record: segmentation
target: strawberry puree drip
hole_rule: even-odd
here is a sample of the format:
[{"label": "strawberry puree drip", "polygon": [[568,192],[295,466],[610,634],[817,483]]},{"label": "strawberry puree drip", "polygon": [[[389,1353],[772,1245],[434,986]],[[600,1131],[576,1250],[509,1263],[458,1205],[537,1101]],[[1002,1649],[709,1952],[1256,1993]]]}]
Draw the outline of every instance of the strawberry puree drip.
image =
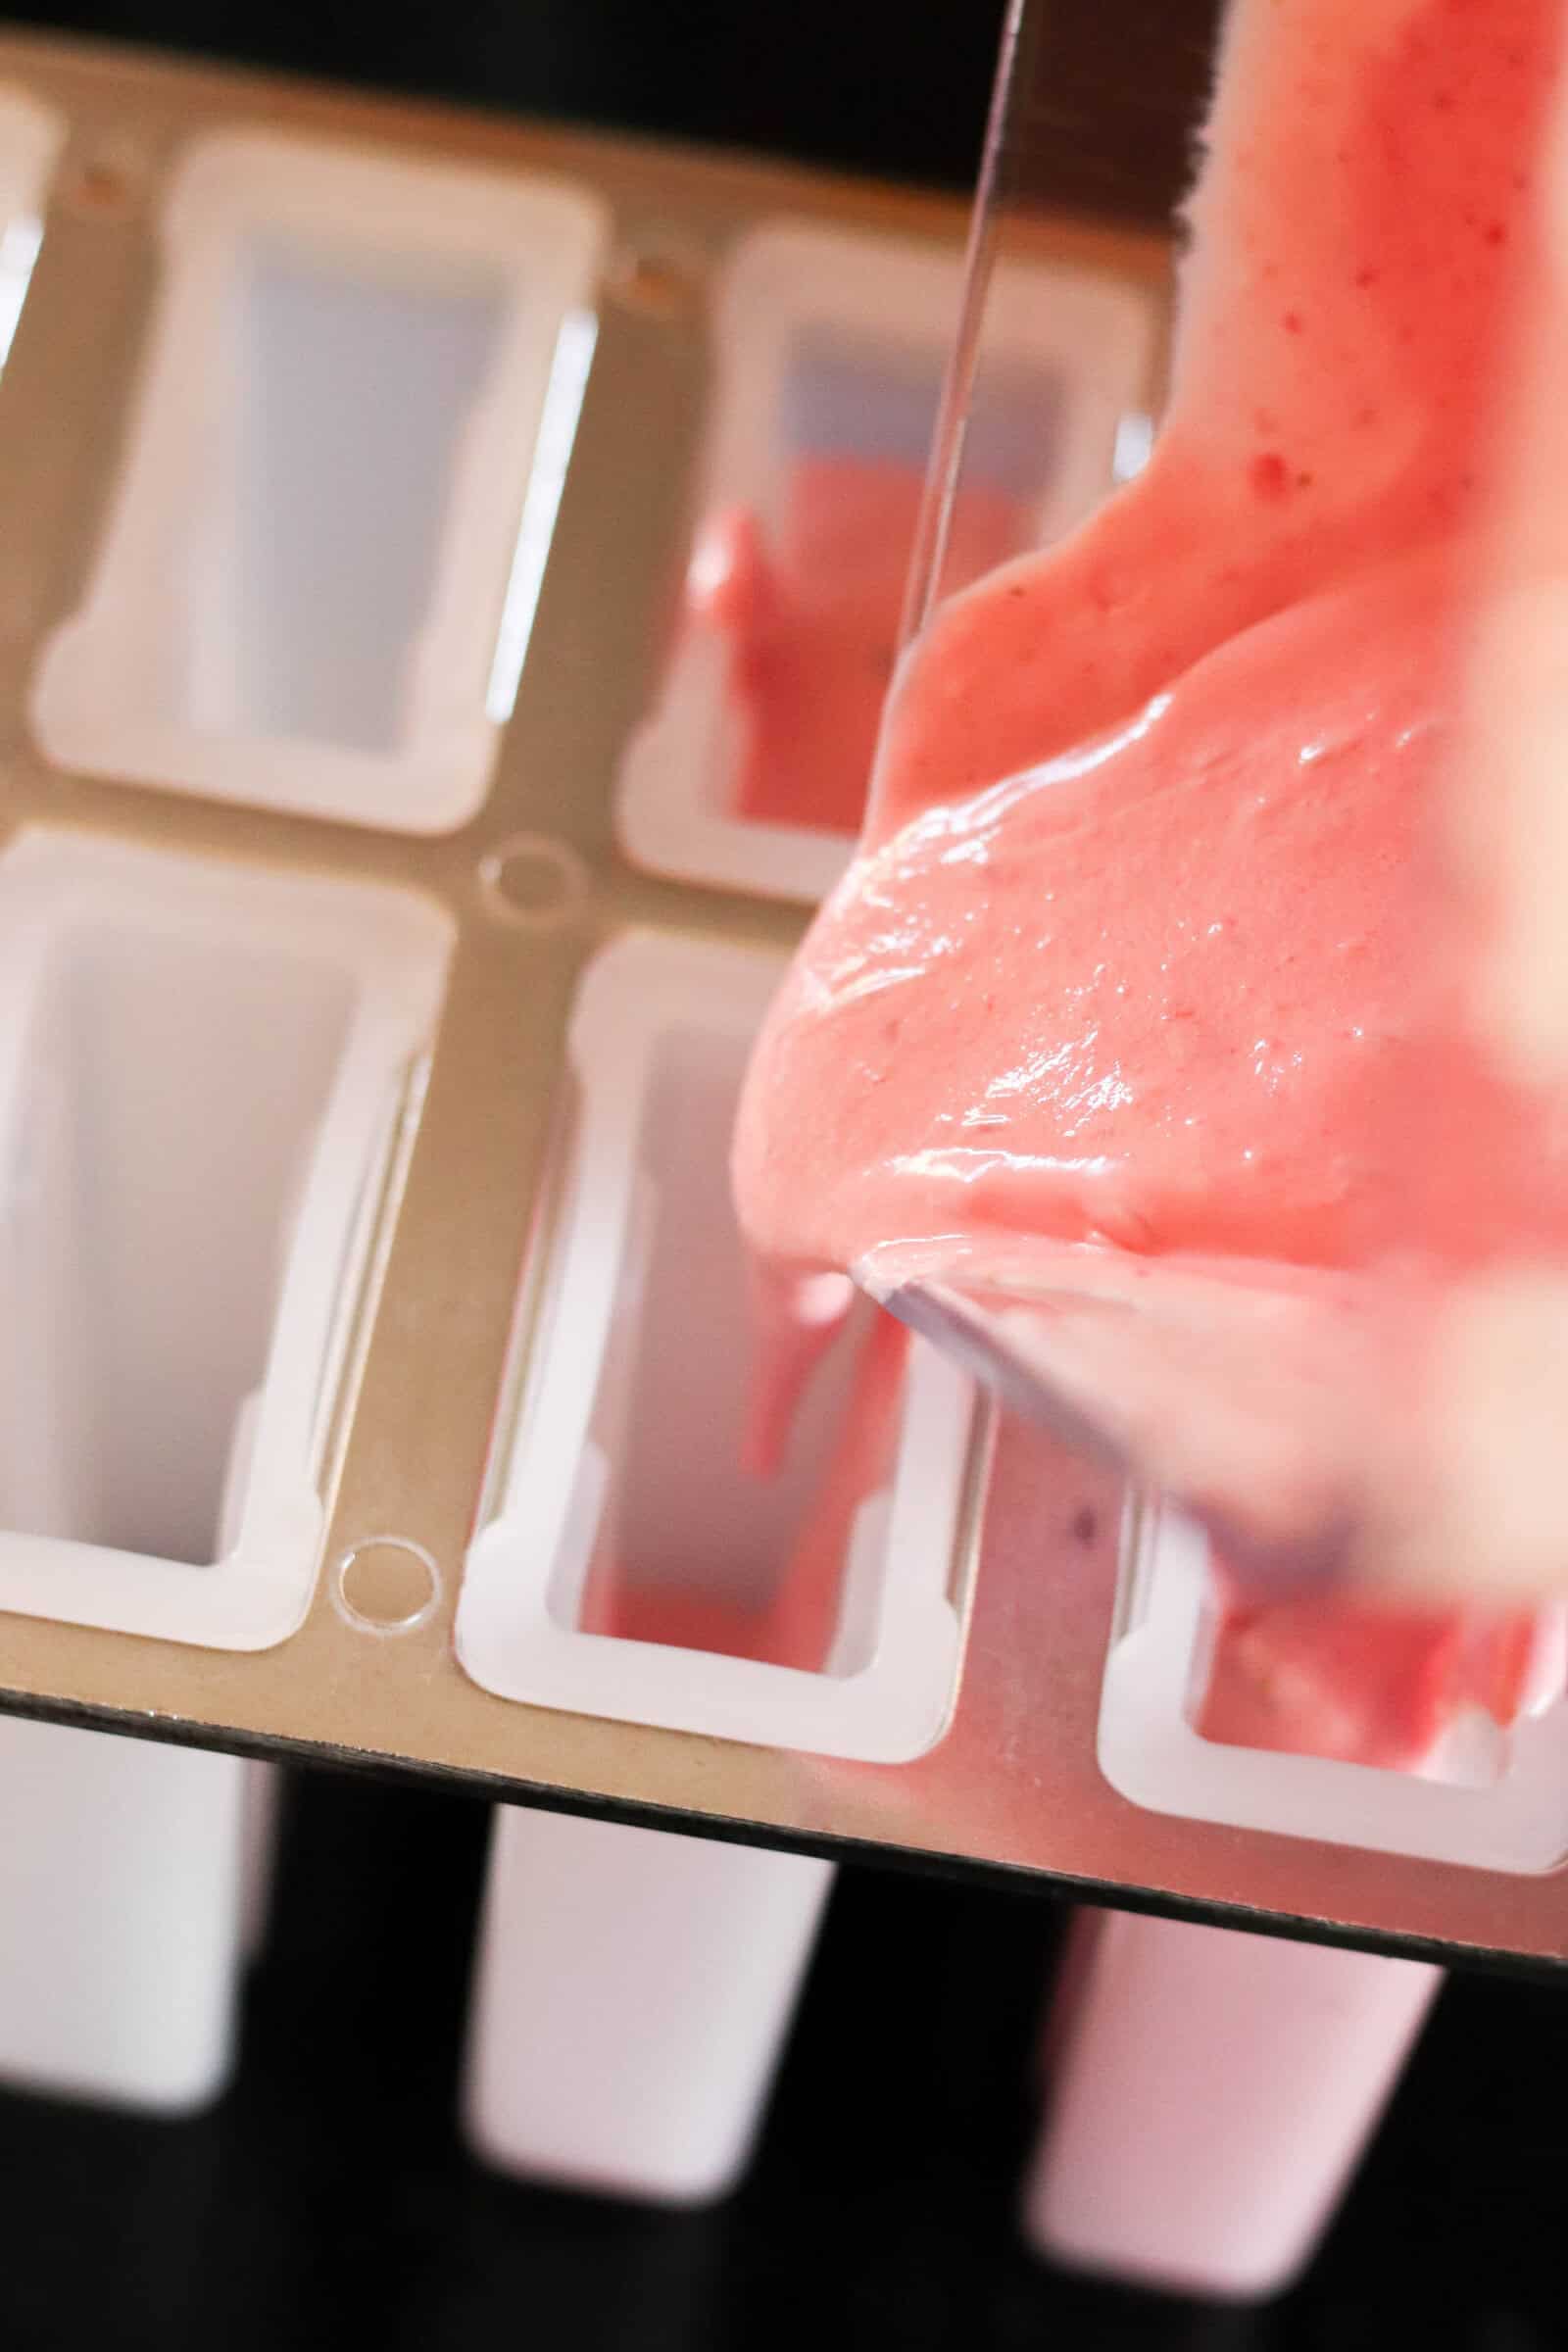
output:
[{"label": "strawberry puree drip", "polygon": [[[736,1194],[778,1344],[801,1277],[899,1246],[1124,1254],[1158,1272],[1200,1256],[1339,1279],[1424,1254],[1430,1280],[1530,1234],[1556,1249],[1566,1240],[1561,1137],[1481,1066],[1449,1004],[1457,907],[1433,855],[1483,589],[1476,549],[1497,474],[1494,424],[1536,244],[1534,170],[1563,36],[1560,0],[1238,0],[1191,218],[1169,415],[1147,469],[1061,549],[1009,563],[942,609],[896,677],[860,854],[809,935],[760,1041],[735,1136]],[[1224,1616],[1203,1726],[1212,1736],[1408,1762],[1462,1704],[1514,1714],[1529,1677],[1519,1624],[1235,1605]]]},{"label": "strawberry puree drip", "polygon": [[[783,1560],[770,1598],[751,1605],[684,1585],[639,1585],[623,1557],[611,1550],[595,1561],[585,1595],[581,1622],[584,1632],[738,1657],[813,1672],[823,1671],[838,1633],[848,1560],[858,1515],[870,1495],[886,1485],[892,1473],[906,1352],[905,1334],[887,1317],[877,1317],[862,1340],[849,1406],[819,1483]],[[779,1465],[760,1446],[754,1447],[755,1466],[762,1476]]]},{"label": "strawberry puree drip", "polygon": [[[922,492],[919,467],[855,456],[820,455],[800,459],[789,473],[776,554],[751,510],[731,510],[713,517],[699,537],[689,577],[688,612],[695,623],[721,633],[728,651],[728,692],[743,720],[744,749],[733,807],[751,820],[855,834],[861,821],[882,710],[893,670],[903,597]],[[954,563],[967,579],[992,569],[1022,544],[1025,516],[1018,501],[988,485],[974,484],[963,493],[956,510]]]}]

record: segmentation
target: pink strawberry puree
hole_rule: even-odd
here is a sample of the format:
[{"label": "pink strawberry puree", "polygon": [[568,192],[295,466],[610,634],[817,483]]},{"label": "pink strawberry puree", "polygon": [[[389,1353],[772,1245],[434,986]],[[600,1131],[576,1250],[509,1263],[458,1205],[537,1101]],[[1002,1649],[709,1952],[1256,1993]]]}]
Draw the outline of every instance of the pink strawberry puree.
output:
[{"label": "pink strawberry puree", "polygon": [[[1446,918],[1426,848],[1459,718],[1495,388],[1506,379],[1516,280],[1532,242],[1531,168],[1559,57],[1561,0],[1242,0],[1233,12],[1196,197],[1168,417],[1147,469],[1060,550],[1009,563],[942,610],[897,676],[870,814],[852,872],[822,911],[773,1009],[755,1058],[735,1139],[736,1198],[778,1319],[800,1273],[854,1264],[879,1246],[1027,1239],[1155,1262],[1187,1253],[1316,1270],[1359,1268],[1408,1242],[1412,1128],[1434,1077],[1505,1119],[1460,1044],[1443,1044],[1435,924]],[[1386,1761],[1418,1752],[1446,1708],[1476,1699],[1506,1720],[1519,1702],[1527,1643],[1498,1637],[1482,1671],[1469,1633],[1394,1624],[1309,1633],[1297,1614],[1253,1608],[1220,1642],[1209,1712],[1214,1733]],[[1476,1248],[1471,1217],[1489,1187],[1481,1157],[1431,1195],[1455,1251]],[[1318,1664],[1293,1679],[1272,1669],[1309,1649]]]},{"label": "pink strawberry puree", "polygon": [[1194,1718],[1203,1736],[1222,1742],[1407,1769],[1427,1758],[1450,1724],[1468,1709],[1510,1725],[1533,1698],[1554,1696],[1562,1682],[1560,1627],[1550,1618],[1516,1613],[1494,1621],[1472,1613],[1383,1610],[1330,1595],[1257,1605],[1238,1596],[1220,1598],[1209,1673]]},{"label": "pink strawberry puree", "polygon": [[[860,826],[881,712],[893,669],[903,599],[922,490],[919,468],[854,456],[817,455],[799,460],[789,474],[776,555],[769,551],[760,522],[748,509],[716,514],[700,535],[690,571],[687,601],[691,619],[723,635],[728,649],[728,691],[745,732],[734,807],[743,818],[854,834]],[[966,488],[956,509],[954,562],[966,579],[991,569],[1021,545],[1024,517],[1020,504],[998,489],[976,483]]]}]

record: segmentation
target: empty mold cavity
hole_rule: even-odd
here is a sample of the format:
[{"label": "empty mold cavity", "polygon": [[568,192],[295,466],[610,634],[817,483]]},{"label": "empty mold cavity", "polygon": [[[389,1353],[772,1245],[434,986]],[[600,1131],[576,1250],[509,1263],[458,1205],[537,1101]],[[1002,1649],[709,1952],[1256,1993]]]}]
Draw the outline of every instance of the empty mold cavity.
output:
[{"label": "empty mold cavity", "polygon": [[0,87],[0,368],[4,368],[19,324],[42,238],[44,205],[65,131],[59,118],[20,91]]},{"label": "empty mold cavity", "polygon": [[1413,1770],[1239,1744],[1202,1735],[1202,1700],[1212,1662],[1211,1574],[1206,1540],[1188,1522],[1170,1510],[1135,1503],[1128,1515],[1117,1621],[1102,1685],[1098,1756],[1106,1778],[1125,1797],[1157,1813],[1521,1874],[1548,1870],[1568,1856],[1568,1700],[1564,1700],[1561,1648],[1543,1642],[1533,1702],[1507,1735],[1477,1714],[1457,1721]]},{"label": "empty mold cavity", "polygon": [[418,900],[377,887],[278,877],[40,833],[24,835],[0,863],[0,1609],[221,1647],[262,1648],[295,1629],[311,1597],[322,1531],[321,1455],[403,1102],[437,1016],[448,949],[446,920]]},{"label": "empty mold cavity", "polygon": [[[656,709],[630,745],[619,784],[619,829],[628,854],[644,865],[692,879],[810,902],[826,893],[844,866],[864,797],[881,700],[890,672],[942,375],[962,291],[960,256],[924,243],[780,221],[743,238],[728,265],[714,311],[712,390],[683,613]],[[1085,515],[1112,484],[1119,426],[1141,399],[1153,343],[1152,303],[1130,285],[1069,270],[1008,262],[998,269],[944,579],[959,586],[1007,557],[1048,541]]]},{"label": "empty mold cavity", "polygon": [[970,1384],[917,1343],[900,1378],[894,1327],[853,1315],[814,1383],[779,1476],[760,1479],[743,1461],[752,1346],[748,1265],[727,1198],[728,1144],[747,1054],[781,968],[771,956],[630,936],[601,955],[582,987],[570,1031],[574,1103],[560,1217],[519,1334],[514,1398],[503,1414],[480,1530],[467,1561],[457,1620],[458,1656],[472,1679],[506,1698],[774,1745],[889,1762],[919,1755],[942,1736],[956,1689],[962,1622],[959,1602],[971,1447],[983,1441]]},{"label": "empty mold cavity", "polygon": [[598,203],[564,184],[247,134],[214,136],[190,150],[175,176],[163,223],[163,277],[124,459],[83,605],[48,647],[33,698],[36,732],[46,755],[65,767],[398,831],[434,834],[463,824],[481,805],[523,649],[593,343],[588,304],[603,231]]}]

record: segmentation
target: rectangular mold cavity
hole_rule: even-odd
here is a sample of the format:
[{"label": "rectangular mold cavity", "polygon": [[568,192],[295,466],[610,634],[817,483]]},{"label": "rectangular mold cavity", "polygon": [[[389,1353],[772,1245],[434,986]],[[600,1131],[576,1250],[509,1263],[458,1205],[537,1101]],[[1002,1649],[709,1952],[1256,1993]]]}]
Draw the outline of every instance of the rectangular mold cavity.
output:
[{"label": "rectangular mold cavity", "polygon": [[124,460],[83,604],[47,646],[33,693],[33,726],[46,757],[65,768],[411,834],[455,830],[481,807],[525,642],[592,348],[590,301],[605,225],[600,201],[567,184],[244,133],[212,136],[189,148],[175,174],[162,224],[163,275]]},{"label": "rectangular mold cavity", "polygon": [[[903,591],[944,368],[961,298],[962,256],[925,243],[780,220],[750,232],[733,250],[714,306],[710,417],[684,612],[655,708],[629,745],[618,787],[618,828],[625,852],[641,865],[685,879],[811,903],[827,893],[846,864],[869,769],[876,715],[896,646]],[[997,271],[948,575],[952,585],[1058,535],[1086,515],[1112,485],[1119,431],[1142,403],[1157,326],[1152,296],[1127,282],[1067,268],[1007,260]]]},{"label": "rectangular mold cavity", "polygon": [[1201,1736],[1192,1720],[1192,1690],[1202,1665],[1210,1571],[1206,1541],[1191,1524],[1167,1508],[1133,1500],[1126,1523],[1117,1618],[1102,1685],[1098,1740],[1100,1769],[1122,1796],[1159,1814],[1521,1875],[1551,1870],[1568,1857],[1568,1699],[1561,1696],[1525,1718],[1486,1755],[1437,1752],[1420,1772],[1230,1744]]},{"label": "rectangular mold cavity", "polygon": [[0,87],[0,369],[4,368],[19,324],[43,234],[43,217],[50,181],[64,138],[64,125],[57,116],[21,91]]},{"label": "rectangular mold cavity", "polygon": [[913,1759],[941,1738],[956,1691],[964,1615],[954,1590],[964,1556],[972,1453],[985,1425],[970,1385],[932,1350],[913,1346],[882,1455],[873,1444],[834,1507],[827,1473],[855,1457],[867,1426],[857,1422],[853,1330],[815,1387],[779,1480],[758,1481],[740,1461],[750,1346],[748,1266],[727,1200],[728,1140],[749,1047],[781,972],[779,958],[747,950],[628,935],[600,955],[580,990],[569,1041],[576,1101],[559,1223],[540,1276],[526,1374],[502,1416],[478,1534],[468,1556],[457,1618],[457,1655],[474,1682],[512,1700],[794,1749],[892,1763]]},{"label": "rectangular mold cavity", "polygon": [[422,900],[379,886],[272,875],[37,831],[24,835],[0,861],[0,1609],[224,1649],[266,1648],[296,1629],[310,1603],[322,1531],[321,1459],[404,1101],[439,1012],[449,947],[447,919]]}]

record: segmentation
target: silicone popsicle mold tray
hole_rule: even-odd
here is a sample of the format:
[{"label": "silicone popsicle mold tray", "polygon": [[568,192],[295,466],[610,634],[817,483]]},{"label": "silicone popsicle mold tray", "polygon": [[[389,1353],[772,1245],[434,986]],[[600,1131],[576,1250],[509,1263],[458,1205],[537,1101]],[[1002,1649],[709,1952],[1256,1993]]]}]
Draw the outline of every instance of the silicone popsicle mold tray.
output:
[{"label": "silicone popsicle mold tray", "polygon": [[[801,1499],[778,1495],[748,1526],[727,1469],[711,1478],[710,1546],[664,1456],[730,1410],[721,1382],[662,1396],[685,1345],[728,1346],[738,1275],[719,1252],[679,1302],[697,1198],[765,987],[839,852],[799,857],[721,810],[722,854],[645,846],[626,759],[660,717],[678,664],[678,586],[717,475],[770,512],[769,445],[714,447],[767,414],[766,368],[788,374],[790,431],[827,417],[867,349],[829,276],[813,322],[808,270],[785,288],[798,350],[768,309],[768,252],[901,250],[912,283],[962,255],[963,208],[908,194],[18,38],[0,43],[0,1704],[251,1751],[334,1758],[549,1803],[824,1851],[869,1849],[1391,1944],[1443,1943],[1548,1960],[1568,1956],[1568,1893],[1559,1875],[1507,1875],[1163,1814],[1117,1794],[1096,1761],[1121,1498],[1101,1475],[988,1418],[941,1366],[911,1375],[891,1470],[861,1496],[826,1650],[791,1663],[751,1642]],[[1071,483],[1029,485],[1030,511],[1059,528],[1147,436],[1169,263],[1161,241],[1041,215],[1008,256],[1061,311],[1050,355]],[[729,1608],[727,1632],[661,1634],[671,1558]],[[656,1399],[668,1446],[636,1448],[637,1398]],[[608,1574],[628,1615],[593,1616]]]}]

